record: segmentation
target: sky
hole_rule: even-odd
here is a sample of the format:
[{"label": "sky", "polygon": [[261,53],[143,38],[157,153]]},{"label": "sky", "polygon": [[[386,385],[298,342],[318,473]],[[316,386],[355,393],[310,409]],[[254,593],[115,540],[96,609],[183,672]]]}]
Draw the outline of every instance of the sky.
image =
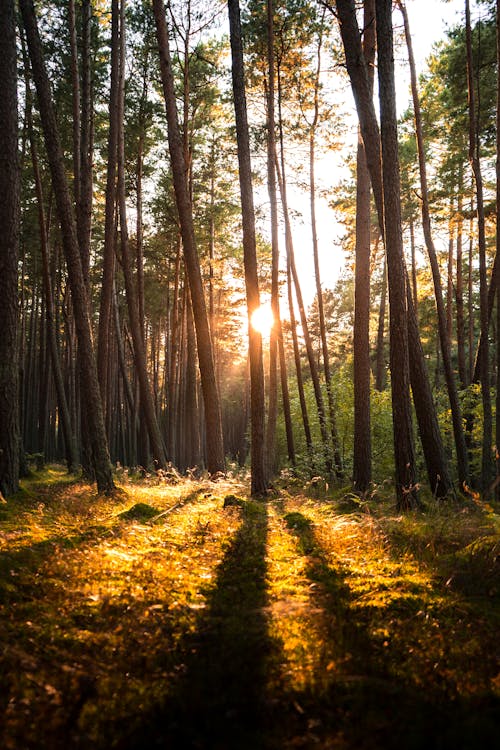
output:
[{"label": "sky", "polygon": [[[436,42],[445,37],[446,29],[455,25],[462,20],[464,12],[464,0],[451,0],[445,3],[438,0],[407,0],[406,3],[417,71],[417,75],[425,69],[425,62]],[[345,263],[345,255],[341,245],[342,229],[326,199],[319,199],[317,209],[321,275],[323,288],[333,288]],[[294,224],[294,234],[296,249],[296,258],[304,299],[309,306],[315,297],[315,282],[312,270],[310,227],[308,220],[308,197],[296,195],[292,207],[305,214],[302,222],[296,220]],[[410,101],[410,91],[409,72],[406,60],[406,49],[402,48],[396,53],[396,83],[398,112],[402,113],[407,107]],[[338,157],[333,154],[328,156],[318,168],[324,187],[331,181],[333,191],[338,177],[342,172],[342,168],[338,161]],[[352,103],[353,127],[351,141],[353,150],[356,142],[355,133],[356,121],[353,101]],[[392,19],[395,26],[400,23],[400,13],[396,10]]]}]

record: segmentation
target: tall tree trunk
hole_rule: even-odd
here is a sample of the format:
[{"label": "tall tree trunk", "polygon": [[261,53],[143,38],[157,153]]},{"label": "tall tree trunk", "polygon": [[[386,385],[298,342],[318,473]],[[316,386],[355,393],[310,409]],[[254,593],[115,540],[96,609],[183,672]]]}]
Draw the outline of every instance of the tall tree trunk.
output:
[{"label": "tall tree trunk", "polygon": [[113,289],[115,270],[115,250],[116,220],[115,216],[118,131],[119,89],[119,0],[112,0],[111,9],[111,62],[110,85],[108,146],[105,200],[105,215],[103,261],[103,267],[99,316],[98,344],[97,359],[99,381],[104,405],[106,402],[110,364],[110,339],[112,328]]},{"label": "tall tree trunk", "polygon": [[99,491],[112,492],[114,486],[105,429],[91,333],[89,306],[77,236],[76,227],[64,165],[64,159],[53,104],[51,89],[46,69],[32,0],[20,0],[20,6],[27,38],[34,80],[36,87],[47,152],[60,223],[71,291],[80,353],[80,363],[86,409],[88,415],[96,480]]},{"label": "tall tree trunk", "polygon": [[[250,321],[252,314],[260,305],[256,246],[255,223],[249,136],[246,102],[243,53],[241,31],[239,0],[228,0],[232,61],[232,77],[238,151],[239,174],[242,212],[244,262],[248,320]],[[264,445],[265,416],[264,373],[262,359],[262,337],[249,323],[249,335],[251,438],[252,494],[258,494],[267,492],[267,481]]]},{"label": "tall tree trunk", "polygon": [[123,270],[131,334],[133,343],[134,360],[140,391],[140,406],[146,425],[153,458],[156,468],[165,468],[166,464],[165,449],[156,414],[153,396],[147,370],[146,354],[143,333],[143,321],[140,320],[136,286],[134,282],[128,235],[126,203],[125,176],[124,110],[125,82],[125,0],[122,0],[120,15],[120,76],[119,83],[117,180],[120,230],[120,239],[121,261]]},{"label": "tall tree trunk", "polygon": [[0,4],[0,74],[2,82],[2,94],[0,101],[0,214],[0,398],[0,495],[9,496],[17,491],[19,479],[19,455],[20,449],[18,380],[19,376],[18,347],[18,270],[20,181],[18,155],[17,86],[17,64],[15,7],[13,0],[6,0]]},{"label": "tall tree trunk", "polygon": [[[368,72],[362,50],[354,0],[335,0],[346,59],[346,63],[356,104],[377,212],[379,225],[382,236],[384,236],[384,211],[382,181],[380,136],[377,118],[370,93]],[[431,394],[428,374],[419,391],[413,392],[415,409],[418,421],[424,423],[429,419],[428,408],[432,411],[432,419],[437,423],[437,417],[432,397],[424,399],[419,398],[422,389]],[[439,429],[430,433],[438,442],[434,445],[425,447],[424,455],[445,456]],[[440,494],[447,494],[442,481],[435,485],[436,477],[433,466],[427,464],[427,471],[432,491]],[[413,317],[415,325],[418,329],[413,301],[408,297],[407,318]],[[410,361],[423,358],[422,347],[412,348]],[[450,477],[446,461],[439,472],[439,477]],[[418,365],[421,372],[426,373],[425,363],[420,361]],[[413,347],[413,340],[411,336],[408,340]],[[420,432],[422,441],[424,432]],[[451,486],[446,489],[452,490]]]},{"label": "tall tree trunk", "polygon": [[400,508],[413,507],[416,502],[416,473],[410,398],[407,307],[406,302],[406,283],[404,267],[402,237],[396,103],[395,94],[392,13],[392,0],[377,0],[377,34],[381,143],[384,205],[385,217],[385,241],[387,258],[390,311],[390,359],[397,502]]},{"label": "tall tree trunk", "polygon": [[183,249],[190,288],[195,324],[207,435],[207,469],[212,475],[225,470],[220,400],[217,387],[212,343],[199,261],[197,253],[192,214],[192,207],[189,194],[181,134],[179,128],[167,26],[164,7],[161,0],[152,0],[156,24],[162,82],[167,116],[169,149],[172,168],[175,195],[183,242]]},{"label": "tall tree trunk", "polygon": [[474,76],[472,54],[472,37],[469,0],[465,0],[466,39],[469,116],[469,158],[474,178],[476,189],[476,203],[478,227],[478,242],[480,289],[480,306],[482,353],[480,360],[481,388],[483,412],[482,468],[481,475],[481,485],[483,492],[487,493],[490,485],[492,472],[492,417],[489,366],[489,346],[488,335],[489,327],[488,304],[488,290],[486,260],[485,216],[484,211],[483,184],[480,163],[480,156],[479,135],[477,126],[478,116],[476,110],[474,86]]},{"label": "tall tree trunk", "polygon": [[272,254],[271,275],[271,306],[274,320],[270,331],[269,354],[268,417],[266,435],[266,448],[268,477],[273,475],[275,468],[276,426],[278,401],[277,394],[278,340],[278,329],[280,325],[279,292],[279,259],[277,198],[276,189],[276,173],[274,167],[274,157],[276,145],[275,130],[275,89],[274,16],[274,0],[267,0],[267,114],[267,179],[271,219],[271,250]]},{"label": "tall tree trunk", "polygon": [[[496,48],[497,70],[497,91],[496,114],[496,222],[497,229],[496,238],[496,257],[500,257],[500,233],[497,228],[500,227],[500,1],[497,0],[496,7]],[[497,279],[496,284],[497,315],[496,319],[497,325],[497,336],[496,359],[497,372],[496,393],[496,422],[495,426],[496,448],[496,488],[495,496],[497,500],[500,499],[500,279]]]},{"label": "tall tree trunk", "polygon": [[[450,335],[446,307],[444,302],[439,265],[432,235],[425,157],[419,96],[418,94],[416,70],[407,13],[403,2],[398,2],[404,20],[405,34],[410,65],[412,95],[413,101],[421,191],[421,203],[423,231],[432,272],[438,321],[439,335],[444,371],[451,410],[460,486],[462,487],[469,482],[469,474],[467,450],[465,440],[462,416],[451,355]],[[451,294],[449,290],[449,304],[451,301]]]},{"label": "tall tree trunk", "polygon": [[78,466],[78,456],[76,439],[71,422],[70,412],[67,400],[57,342],[56,331],[55,310],[50,269],[48,241],[48,228],[46,222],[42,183],[39,166],[37,150],[33,130],[31,92],[27,69],[28,63],[26,56],[25,47],[23,43],[23,53],[26,70],[26,116],[29,135],[35,190],[38,206],[38,214],[42,263],[42,274],[46,313],[46,326],[52,369],[57,396],[59,411],[59,418],[64,438],[67,463],[69,472],[75,472]]},{"label": "tall tree trunk", "polygon": [[[371,373],[369,343],[370,299],[371,204],[370,179],[361,132],[358,127],[356,212],[355,281],[355,308],[353,337],[354,375],[354,440],[353,463],[353,482],[354,490],[362,494],[369,488],[371,480],[371,433],[370,410],[370,379]],[[375,0],[365,0],[363,25],[364,31],[363,50],[369,71],[373,70],[375,55]]]},{"label": "tall tree trunk", "polygon": [[309,187],[312,242],[318,310],[324,374],[327,396],[333,454],[336,474],[339,478],[343,476],[343,469],[338,437],[331,368],[327,339],[319,259],[319,252],[316,213],[316,178],[315,171],[316,149],[316,132],[319,122],[320,111],[319,102],[321,63],[321,57],[323,42],[324,10],[320,23],[316,67],[313,84],[314,90],[314,111],[313,120],[309,128]]},{"label": "tall tree trunk", "polygon": [[462,195],[463,187],[463,174],[462,169],[460,169],[457,193],[456,246],[456,282],[455,286],[456,310],[457,350],[458,368],[460,383],[462,388],[466,388],[469,381],[466,362],[465,337],[466,339],[464,302],[463,263],[463,199]]},{"label": "tall tree trunk", "polygon": [[375,384],[376,389],[381,392],[385,389],[386,381],[385,343],[384,336],[386,312],[387,294],[387,267],[385,253],[384,254],[384,263],[382,277],[382,285],[379,309],[376,351]]}]

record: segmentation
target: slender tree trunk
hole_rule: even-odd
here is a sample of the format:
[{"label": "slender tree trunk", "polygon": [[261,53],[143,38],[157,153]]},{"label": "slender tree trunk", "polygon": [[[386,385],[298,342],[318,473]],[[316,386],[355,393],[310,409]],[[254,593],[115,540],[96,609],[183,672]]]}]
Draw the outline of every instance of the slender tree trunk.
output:
[{"label": "slender tree trunk", "polygon": [[[244,264],[248,316],[249,322],[253,313],[260,305],[256,244],[255,225],[249,135],[247,116],[239,0],[228,0],[228,4],[232,60],[232,77],[238,151],[239,174],[242,210]],[[252,494],[258,494],[267,492],[267,481],[264,445],[265,433],[265,409],[264,376],[262,357],[262,337],[249,323],[249,343],[251,408],[251,440]]]},{"label": "slender tree trunk", "polygon": [[201,274],[195,239],[191,204],[186,174],[186,169],[176,107],[175,92],[165,12],[161,0],[152,0],[156,23],[162,82],[167,114],[169,147],[176,201],[183,242],[183,249],[193,306],[201,380],[203,394],[207,436],[207,469],[212,475],[225,470],[220,401],[217,386],[212,343]]},{"label": "slender tree trunk", "polygon": [[401,221],[400,184],[395,90],[392,18],[392,0],[377,0],[377,34],[381,141],[384,207],[385,213],[385,241],[387,257],[390,307],[390,357],[397,503],[401,509],[414,506],[416,502],[416,472],[410,398],[407,308]]},{"label": "slender tree trunk", "polygon": [[[496,7],[496,47],[497,69],[497,91],[496,114],[496,223],[497,228],[500,227],[500,2],[497,0]],[[500,279],[497,278],[496,285],[496,294],[497,314],[496,318],[497,326],[497,336],[496,359],[497,372],[496,393],[496,422],[495,426],[496,448],[496,465],[495,496],[497,500],[500,499]],[[496,258],[500,257],[500,231],[496,232]]]},{"label": "slender tree trunk", "polygon": [[[369,343],[370,299],[371,204],[370,179],[361,132],[358,128],[357,168],[355,274],[355,309],[353,339],[354,363],[354,440],[353,463],[353,482],[354,490],[362,494],[369,488],[371,480],[371,433],[370,410],[370,379],[371,375]],[[369,71],[373,69],[375,54],[375,0],[364,0],[364,32],[363,49]]]},{"label": "slender tree trunk", "polygon": [[270,333],[269,354],[268,417],[266,435],[266,449],[268,478],[273,475],[275,468],[275,461],[276,431],[278,400],[277,376],[278,360],[278,329],[280,325],[279,292],[279,266],[278,221],[276,184],[276,175],[274,167],[274,157],[276,145],[275,130],[275,72],[274,49],[274,0],[267,0],[267,70],[268,74],[267,85],[267,179],[271,218],[271,242],[272,254],[271,277],[271,306],[274,320]]},{"label": "slender tree trunk", "polygon": [[486,245],[483,185],[480,162],[479,136],[477,126],[478,116],[476,112],[472,52],[472,38],[470,15],[470,2],[466,0],[465,5],[467,63],[469,118],[469,157],[476,187],[476,202],[478,227],[480,290],[480,305],[482,352],[480,363],[481,385],[483,412],[482,466],[481,479],[481,488],[486,495],[491,482],[492,468],[492,417],[489,366],[489,346],[488,335],[489,327],[488,304],[488,290],[486,260]]},{"label": "slender tree trunk", "polygon": [[385,389],[386,381],[385,343],[384,337],[387,295],[387,267],[385,253],[384,256],[384,262],[382,278],[382,285],[380,302],[378,320],[377,341],[376,350],[376,362],[375,385],[376,389],[381,392]]},{"label": "slender tree trunk", "polygon": [[[64,438],[67,463],[69,472],[75,472],[78,466],[78,455],[75,435],[72,427],[69,408],[66,395],[57,342],[55,324],[55,311],[49,262],[48,233],[45,214],[42,183],[40,173],[32,120],[30,82],[26,74],[26,112],[30,143],[33,172],[37,200],[42,260],[42,273],[46,313],[46,326],[51,362],[59,409],[59,421],[61,425]],[[25,59],[26,68],[29,62]]]},{"label": "slender tree trunk", "polygon": [[[340,27],[346,58],[346,62],[358,113],[377,212],[379,225],[382,236],[384,236],[384,212],[382,180],[380,136],[378,123],[370,91],[368,73],[361,45],[354,0],[336,0],[336,7],[340,22]],[[419,399],[421,389],[430,394],[429,375],[419,390],[413,393],[415,409],[418,421],[424,423],[429,417],[427,410],[431,408],[433,420],[438,421],[432,398]],[[431,433],[438,441],[435,445],[426,447],[423,455],[445,456],[439,430],[438,430]],[[427,470],[432,489],[435,493],[438,488],[433,484],[435,477],[434,468],[428,465]],[[407,315],[414,318],[415,325],[418,329],[413,302],[409,296]],[[411,349],[410,361],[423,356],[421,347]],[[449,472],[446,463],[440,469],[439,476],[448,478]],[[421,372],[426,373],[425,363],[419,361],[418,365]],[[444,490],[441,482],[439,487],[440,495]],[[413,345],[411,337],[407,340]]]},{"label": "slender tree trunk", "polygon": [[288,244],[287,245],[287,281],[288,303],[290,319],[296,376],[303,425],[307,449],[311,459],[313,455],[313,449],[312,438],[303,381],[301,360],[297,332],[297,324],[295,314],[293,296],[292,281],[291,262]]},{"label": "slender tree trunk", "polygon": [[415,230],[413,218],[410,218],[409,222],[410,228],[410,238],[411,260],[411,275],[412,295],[413,303],[415,310],[415,316],[418,323],[418,293],[417,272],[416,255],[415,234]]},{"label": "slender tree trunk", "polygon": [[119,91],[119,0],[112,0],[111,9],[111,59],[108,145],[105,201],[105,215],[102,282],[100,303],[97,360],[99,381],[104,405],[106,401],[110,366],[110,339],[112,328],[112,311],[113,289],[115,270],[115,251],[116,219],[115,215],[116,197],[116,179],[118,132]]},{"label": "slender tree trunk", "polygon": [[125,180],[124,106],[125,84],[125,0],[122,0],[120,16],[120,66],[118,140],[117,173],[117,182],[120,228],[120,239],[121,261],[123,270],[131,334],[133,343],[134,360],[140,391],[140,406],[146,425],[152,453],[156,468],[164,468],[166,464],[165,450],[155,410],[153,396],[147,370],[146,354],[143,333],[143,321],[140,320],[136,286],[133,277],[131,256],[128,237]]},{"label": "slender tree trunk", "polygon": [[282,121],[280,115],[280,152],[281,168],[276,155],[275,161],[285,225],[285,238],[292,279],[296,297],[309,366],[315,396],[326,469],[328,474],[332,474],[332,464],[330,453],[329,436],[328,432],[326,414],[315,354],[310,335],[306,313],[302,295],[301,287],[295,262],[293,238],[288,208],[287,191],[284,168],[285,168],[282,129]]},{"label": "slender tree trunk", "polygon": [[462,388],[466,388],[469,381],[466,363],[465,338],[466,338],[464,303],[463,266],[463,206],[462,202],[463,180],[462,170],[460,169],[459,181],[457,193],[456,248],[456,283],[455,287],[456,305],[457,354],[458,360],[458,367],[460,383]]},{"label": "slender tree trunk", "polygon": [[[444,371],[451,410],[460,486],[469,483],[468,459],[463,426],[463,422],[455,376],[452,363],[449,324],[450,318],[447,313],[444,301],[438,260],[432,236],[430,212],[421,116],[418,92],[416,71],[408,19],[406,9],[402,2],[398,3],[403,16],[410,67],[412,92],[414,111],[421,191],[422,222],[424,236],[432,272],[438,321],[439,335]],[[449,289],[449,305],[452,296]]]},{"label": "slender tree trunk", "polygon": [[70,47],[71,63],[72,103],[72,111],[73,119],[72,123],[73,131],[73,183],[75,202],[77,206],[80,204],[80,160],[81,156],[80,149],[81,128],[80,105],[80,78],[78,58],[77,31],[77,27],[75,7],[75,0],[68,0],[68,20]]},{"label": "slender tree trunk", "polygon": [[27,38],[34,80],[36,86],[45,141],[61,228],[71,290],[80,354],[80,365],[86,405],[92,442],[94,467],[99,491],[112,492],[114,486],[112,474],[93,348],[88,299],[77,237],[76,227],[64,165],[64,161],[47,73],[32,0],[20,0],[20,6]]}]

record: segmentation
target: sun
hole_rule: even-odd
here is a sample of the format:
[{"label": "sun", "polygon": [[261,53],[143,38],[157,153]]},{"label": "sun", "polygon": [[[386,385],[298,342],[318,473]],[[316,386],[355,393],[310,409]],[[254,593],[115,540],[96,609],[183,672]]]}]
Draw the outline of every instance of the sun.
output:
[{"label": "sun", "polygon": [[264,304],[254,310],[251,316],[251,322],[252,328],[262,335],[264,337],[269,337],[274,323],[274,318],[270,304]]}]

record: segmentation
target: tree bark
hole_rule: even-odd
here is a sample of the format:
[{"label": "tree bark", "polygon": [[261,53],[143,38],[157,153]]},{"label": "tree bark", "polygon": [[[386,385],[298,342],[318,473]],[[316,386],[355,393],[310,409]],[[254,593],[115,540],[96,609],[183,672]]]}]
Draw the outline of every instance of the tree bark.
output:
[{"label": "tree bark", "polygon": [[474,88],[474,82],[472,52],[472,35],[470,15],[470,2],[466,0],[465,7],[468,93],[469,125],[469,158],[474,178],[476,189],[476,206],[478,226],[478,243],[480,290],[480,308],[482,351],[480,362],[481,388],[483,411],[482,467],[481,476],[481,486],[483,491],[486,495],[491,482],[492,468],[492,418],[489,365],[489,340],[488,290],[486,260],[486,246],[483,183],[480,162],[480,151]]},{"label": "tree bark", "polygon": [[414,506],[417,500],[416,487],[416,473],[409,382],[408,324],[406,298],[406,283],[404,267],[401,218],[400,187],[394,71],[392,16],[392,0],[377,0],[376,7],[381,143],[383,186],[385,243],[387,256],[390,311],[390,361],[397,502],[400,509]]},{"label": "tree bark", "polygon": [[[354,439],[353,462],[353,486],[355,491],[364,494],[369,487],[371,480],[371,432],[370,409],[370,380],[371,376],[369,342],[370,300],[371,208],[370,176],[367,166],[364,147],[361,133],[358,128],[356,213],[355,280],[355,308],[353,338],[354,376]],[[365,0],[363,26],[364,30],[363,49],[369,71],[373,70],[375,55],[375,0]]]},{"label": "tree bark", "polygon": [[110,339],[112,328],[113,289],[115,270],[115,244],[116,222],[115,212],[116,202],[116,181],[117,163],[119,92],[119,0],[112,0],[111,9],[111,60],[108,144],[105,198],[105,213],[103,263],[99,318],[97,361],[99,381],[104,408],[108,391],[108,384],[110,364]]},{"label": "tree bark", "polygon": [[[242,210],[244,264],[248,316],[249,322],[253,313],[260,305],[256,246],[255,223],[250,150],[245,90],[244,69],[239,0],[228,0],[232,61],[232,77],[238,151],[239,174]],[[249,332],[251,439],[252,494],[267,493],[267,477],[264,451],[265,441],[265,410],[264,377],[262,358],[262,336],[249,324]]]},{"label": "tree bark", "polygon": [[92,445],[93,459],[98,490],[109,493],[114,489],[109,453],[105,430],[92,338],[88,300],[78,243],[75,218],[73,214],[62,149],[53,104],[51,89],[44,61],[42,45],[38,32],[36,17],[32,0],[20,0],[20,7],[27,39],[33,74],[36,87],[46,147],[61,229],[71,291],[80,355],[80,363],[86,410],[88,416]]},{"label": "tree bark", "polygon": [[140,408],[145,421],[154,463],[156,468],[165,468],[166,464],[165,449],[156,414],[151,386],[148,376],[146,354],[143,333],[143,321],[140,320],[137,290],[133,277],[132,262],[128,236],[125,181],[124,107],[125,87],[125,0],[122,0],[120,16],[120,68],[118,103],[118,125],[117,188],[119,212],[121,261],[124,277],[131,336],[132,335],[134,360],[140,393]]},{"label": "tree bark", "polygon": [[[336,0],[336,7],[340,22],[340,28],[346,56],[346,62],[358,113],[377,212],[379,225],[382,236],[384,236],[384,213],[381,160],[380,137],[378,123],[369,89],[368,72],[362,51],[355,7],[353,0]],[[437,416],[430,392],[428,375],[420,390],[413,394],[417,421],[424,423],[429,417],[427,410],[430,406],[433,419],[437,422]],[[444,456],[443,446],[439,430],[431,432],[438,441],[435,445],[426,447],[424,455]],[[418,328],[413,302],[408,298],[407,316],[415,318],[415,324]],[[434,493],[438,488],[433,484],[435,477],[433,467],[427,466],[429,481]],[[410,360],[423,357],[421,347],[412,349]],[[440,469],[439,476],[448,478],[449,472],[446,463]],[[431,397],[424,399],[419,399],[420,391],[425,390]],[[421,372],[426,373],[425,363],[420,361],[418,365]],[[439,486],[440,495],[443,491],[442,482]],[[413,342],[410,336],[409,343]]]},{"label": "tree bark", "polygon": [[270,331],[269,354],[268,417],[266,435],[266,449],[268,478],[273,475],[275,467],[276,431],[278,399],[277,375],[278,361],[278,329],[280,325],[279,292],[279,257],[276,176],[274,165],[274,158],[276,145],[275,130],[275,87],[274,32],[274,0],[267,0],[267,92],[267,182],[270,205],[271,223],[271,250],[272,254],[271,275],[271,306],[274,320]]},{"label": "tree bark", "polygon": [[19,377],[18,346],[18,270],[20,182],[18,152],[16,27],[14,0],[6,0],[0,4],[0,75],[2,82],[2,93],[0,100],[0,213],[0,397],[0,495],[7,496],[14,494],[19,487],[19,454],[20,450],[18,381]]},{"label": "tree bark", "polygon": [[[463,421],[454,371],[452,362],[449,323],[452,316],[448,316],[444,300],[439,265],[432,235],[429,200],[421,115],[419,98],[417,86],[417,77],[407,13],[403,2],[398,2],[403,17],[410,67],[412,95],[414,108],[415,130],[417,145],[421,191],[422,226],[432,272],[437,313],[440,345],[451,413],[457,459],[459,482],[462,488],[469,483],[469,476],[468,459],[463,426]],[[451,302],[450,290],[448,296],[448,306]]]},{"label": "tree bark", "polygon": [[212,475],[225,470],[224,453],[220,401],[217,386],[212,343],[201,274],[195,239],[191,204],[188,187],[182,141],[179,127],[167,26],[164,7],[161,0],[152,0],[156,24],[161,74],[167,116],[169,149],[173,175],[175,195],[183,242],[183,249],[190,288],[196,332],[198,355],[204,404],[207,438],[206,444],[207,468]]}]

